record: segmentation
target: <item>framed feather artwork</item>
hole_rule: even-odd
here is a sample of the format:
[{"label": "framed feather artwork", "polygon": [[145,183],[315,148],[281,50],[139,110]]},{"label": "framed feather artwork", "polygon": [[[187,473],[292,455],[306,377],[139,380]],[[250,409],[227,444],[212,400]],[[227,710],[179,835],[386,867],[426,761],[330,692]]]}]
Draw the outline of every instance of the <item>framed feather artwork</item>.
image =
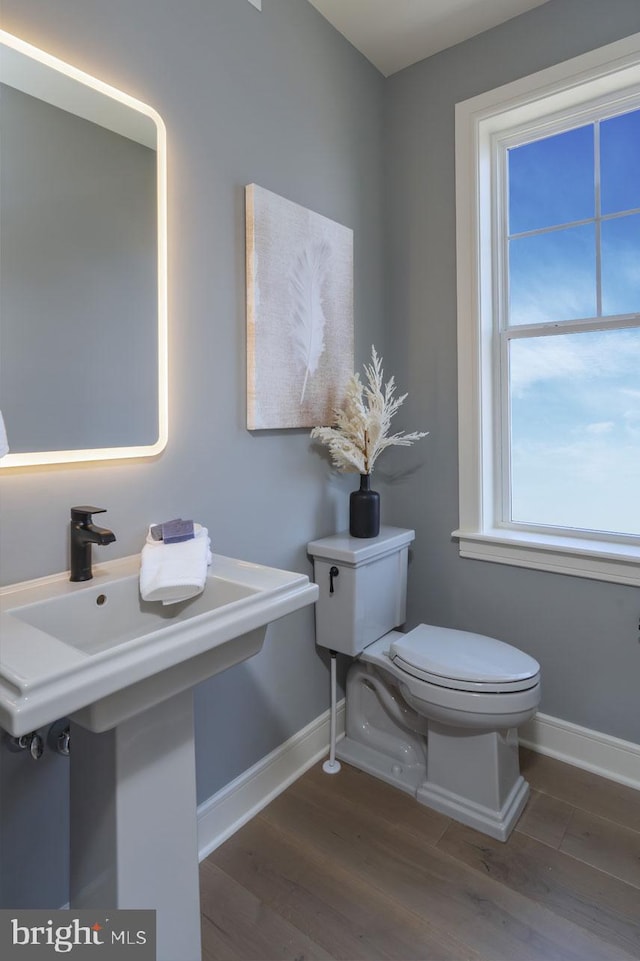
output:
[{"label": "framed feather artwork", "polygon": [[247,353],[247,426],[249,430],[307,427],[334,422],[333,410],[341,406],[354,363],[353,280],[353,230],[251,183],[246,189]]}]

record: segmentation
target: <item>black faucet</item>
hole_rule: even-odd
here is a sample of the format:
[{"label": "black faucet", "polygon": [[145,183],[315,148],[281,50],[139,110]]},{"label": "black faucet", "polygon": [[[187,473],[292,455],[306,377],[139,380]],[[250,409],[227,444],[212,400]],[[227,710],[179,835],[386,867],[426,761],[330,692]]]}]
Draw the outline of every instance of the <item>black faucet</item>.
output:
[{"label": "black faucet", "polygon": [[92,580],[91,544],[105,545],[116,541],[114,533],[110,530],[96,526],[92,522],[92,514],[106,512],[105,509],[87,506],[71,507],[70,538],[70,582]]}]

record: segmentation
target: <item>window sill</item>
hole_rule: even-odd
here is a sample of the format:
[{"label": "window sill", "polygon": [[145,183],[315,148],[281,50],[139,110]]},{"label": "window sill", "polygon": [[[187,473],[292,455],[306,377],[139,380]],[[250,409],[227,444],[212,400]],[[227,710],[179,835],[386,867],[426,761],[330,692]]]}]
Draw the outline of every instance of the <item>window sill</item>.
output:
[{"label": "window sill", "polygon": [[480,560],[635,586],[640,586],[640,547],[629,544],[612,543],[497,529],[483,532],[457,530],[451,535],[459,540],[460,556]]}]

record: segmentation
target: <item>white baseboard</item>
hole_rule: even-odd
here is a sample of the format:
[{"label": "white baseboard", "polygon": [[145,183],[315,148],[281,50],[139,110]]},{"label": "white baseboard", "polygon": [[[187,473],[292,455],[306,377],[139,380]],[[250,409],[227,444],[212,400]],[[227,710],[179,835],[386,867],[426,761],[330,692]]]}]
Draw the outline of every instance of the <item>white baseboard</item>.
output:
[{"label": "white baseboard", "polygon": [[576,725],[567,721],[543,714],[538,714],[520,729],[520,743],[539,753],[547,755],[630,787],[640,790],[640,745]]},{"label": "white baseboard", "polygon": [[[198,844],[200,861],[206,857],[328,752],[330,733],[330,712],[326,711],[269,754],[200,805],[197,812],[198,826]],[[338,702],[336,727],[338,739],[344,734],[344,699]]]},{"label": "white baseboard", "polygon": [[[329,744],[329,711],[326,711],[265,757],[198,807],[198,846],[201,861],[207,856],[327,753]],[[539,714],[520,729],[520,744],[536,751],[636,789],[640,789],[640,746],[548,715]],[[338,703],[337,724],[338,739],[344,735],[345,705],[343,700]]]}]

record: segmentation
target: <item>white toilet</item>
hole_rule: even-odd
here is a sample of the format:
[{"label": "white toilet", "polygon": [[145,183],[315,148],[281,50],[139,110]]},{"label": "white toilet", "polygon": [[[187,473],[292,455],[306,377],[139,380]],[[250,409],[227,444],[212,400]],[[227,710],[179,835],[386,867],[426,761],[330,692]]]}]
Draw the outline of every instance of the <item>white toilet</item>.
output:
[{"label": "white toilet", "polygon": [[517,727],[535,715],[540,699],[540,666],[532,657],[501,641],[478,634],[422,624],[406,634],[393,630],[405,621],[408,550],[415,531],[383,526],[377,538],[361,539],[340,534],[314,541],[308,547],[320,592],[316,608],[317,645],[357,658],[348,670],[346,692],[346,737],[338,743],[336,754],[341,759],[415,796],[420,802],[502,841],[507,839],[525,805],[530,788],[519,771]]}]

